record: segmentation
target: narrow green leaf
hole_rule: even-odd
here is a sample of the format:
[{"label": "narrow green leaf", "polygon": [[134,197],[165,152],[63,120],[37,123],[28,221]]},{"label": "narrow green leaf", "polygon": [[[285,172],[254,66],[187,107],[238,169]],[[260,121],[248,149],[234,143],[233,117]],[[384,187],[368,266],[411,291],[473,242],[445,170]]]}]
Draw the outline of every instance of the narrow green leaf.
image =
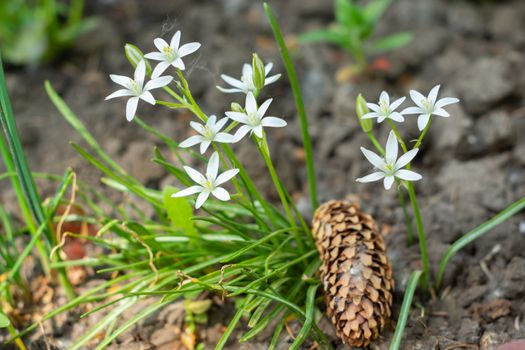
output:
[{"label": "narrow green leaf", "polygon": [[304,33],[299,36],[299,42],[304,44],[313,43],[328,43],[340,46],[346,49],[349,45],[349,36],[346,34],[336,30],[332,29],[320,29],[318,30],[314,30]]},{"label": "narrow green leaf", "polygon": [[0,310],[0,328],[6,328],[10,325],[10,321],[8,317],[3,313]]},{"label": "narrow green leaf", "polygon": [[288,350],[298,350],[307,338],[309,334],[313,324],[314,319],[315,303],[315,297],[317,289],[319,285],[313,285],[308,288],[307,293],[305,319],[303,326],[300,331],[296,338]]},{"label": "narrow green leaf", "polygon": [[412,34],[408,32],[401,32],[378,39],[374,41],[371,45],[371,50],[377,52],[388,51],[396,49],[404,46],[411,42],[412,38]]},{"label": "narrow green leaf", "polygon": [[171,196],[173,194],[179,191],[177,188],[169,186],[163,190],[163,204],[170,221],[175,228],[179,229],[189,236],[199,236],[195,227],[195,221],[191,219],[193,216],[193,208],[185,197],[175,198]]}]

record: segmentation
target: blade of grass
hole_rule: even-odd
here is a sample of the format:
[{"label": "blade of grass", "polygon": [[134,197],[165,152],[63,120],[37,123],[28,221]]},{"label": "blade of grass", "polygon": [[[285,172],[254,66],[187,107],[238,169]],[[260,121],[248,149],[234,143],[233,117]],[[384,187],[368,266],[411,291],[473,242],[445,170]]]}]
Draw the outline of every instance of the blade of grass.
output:
[{"label": "blade of grass", "polygon": [[281,53],[282,58],[288,75],[289,80],[294,96],[301,127],[304,146],[306,156],[307,174],[312,207],[312,212],[318,207],[314,162],[312,145],[308,128],[308,122],[300,88],[296,75],[295,70],[286,45],[279,26],[268,3],[264,3],[264,9],[268,20],[270,24]]},{"label": "blade of grass", "polygon": [[440,287],[448,262],[457,252],[470,243],[486,234],[496,226],[504,222],[517,213],[525,208],[525,197],[523,197],[506,208],[493,217],[472,230],[465,234],[450,246],[441,258],[438,273],[436,278],[435,287],[437,291]]},{"label": "blade of grass", "polygon": [[411,273],[408,283],[404,296],[403,301],[398,320],[392,340],[389,347],[389,350],[398,350],[403,336],[403,332],[405,328],[409,315],[411,305],[414,294],[417,288],[419,279],[422,275],[422,271],[417,270]]},{"label": "blade of grass", "polygon": [[308,288],[307,292],[306,305],[305,320],[301,329],[299,333],[294,341],[288,350],[295,350],[299,349],[301,345],[305,342],[311,330],[313,323],[314,319],[315,303],[315,297],[317,289],[320,285],[313,285]]}]

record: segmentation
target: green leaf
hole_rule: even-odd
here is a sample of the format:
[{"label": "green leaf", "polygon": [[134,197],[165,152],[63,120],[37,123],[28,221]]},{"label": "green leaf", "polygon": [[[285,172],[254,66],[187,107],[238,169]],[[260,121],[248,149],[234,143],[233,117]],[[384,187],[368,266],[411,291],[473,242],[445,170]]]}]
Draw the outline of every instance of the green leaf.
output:
[{"label": "green leaf", "polygon": [[5,328],[9,326],[10,325],[10,321],[9,319],[4,313],[0,312],[0,328]]},{"label": "green leaf", "polygon": [[391,0],[375,0],[368,5],[363,12],[367,22],[371,23],[375,23],[383,14],[390,5],[391,4]]},{"label": "green leaf", "polygon": [[349,36],[340,31],[333,29],[322,29],[310,31],[303,34],[299,36],[300,43],[317,43],[321,42],[335,44],[347,49],[348,46]]},{"label": "green leaf", "polygon": [[197,231],[195,227],[195,222],[191,219],[193,216],[193,209],[192,207],[186,198],[174,198],[170,196],[178,191],[178,189],[174,187],[165,187],[163,194],[163,203],[168,216],[173,226],[180,229],[188,235],[192,235],[196,236],[198,235]]},{"label": "green leaf", "polygon": [[395,34],[378,39],[372,43],[371,48],[374,52],[388,51],[396,49],[404,46],[411,42],[412,38],[412,34],[409,32],[401,32]]}]

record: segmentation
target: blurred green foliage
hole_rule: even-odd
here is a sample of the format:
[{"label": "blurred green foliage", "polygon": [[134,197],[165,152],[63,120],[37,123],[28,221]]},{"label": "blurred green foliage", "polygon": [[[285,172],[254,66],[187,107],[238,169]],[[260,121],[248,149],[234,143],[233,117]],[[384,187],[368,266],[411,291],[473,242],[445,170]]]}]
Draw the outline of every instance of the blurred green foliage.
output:
[{"label": "blurred green foliage", "polygon": [[63,2],[55,0],[1,0],[0,5],[0,46],[5,61],[15,65],[33,65],[52,60],[65,49],[71,46],[75,39],[83,32],[95,26],[95,18],[83,19],[84,0],[72,0],[68,2]]}]

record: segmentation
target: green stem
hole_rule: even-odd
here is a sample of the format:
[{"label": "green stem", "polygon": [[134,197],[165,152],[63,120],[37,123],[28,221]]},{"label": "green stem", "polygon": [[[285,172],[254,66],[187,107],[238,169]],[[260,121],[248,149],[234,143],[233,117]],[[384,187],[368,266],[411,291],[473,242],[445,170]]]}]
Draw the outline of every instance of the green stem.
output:
[{"label": "green stem", "polygon": [[517,213],[524,209],[525,209],[525,196],[509,206],[487,221],[465,234],[450,246],[444,254],[441,259],[438,272],[436,277],[435,286],[436,290],[439,289],[448,263],[453,256],[460,250],[468,244],[479,238],[491,230],[496,226],[504,222]]},{"label": "green stem", "polygon": [[401,186],[399,186],[399,181],[396,180],[396,184],[398,192],[399,198],[402,208],[405,221],[405,223],[407,231],[407,245],[410,246],[413,244],[414,238],[412,223],[412,221],[409,215],[407,208],[406,203],[403,192]]},{"label": "green stem", "polygon": [[393,131],[405,154],[408,150],[406,146],[406,145],[393,121],[389,118],[387,118],[387,120]]},{"label": "green stem", "polygon": [[316,209],[318,205],[313,152],[310,134],[308,128],[308,122],[300,88],[292,62],[279,26],[268,3],[264,3],[264,9],[269,22],[272,28],[275,38],[280,49],[281,54],[288,76],[289,80],[294,96],[301,127],[304,147],[306,156],[307,175],[312,206],[312,210]]},{"label": "green stem", "polygon": [[424,290],[428,287],[429,279],[429,260],[427,251],[427,247],[426,238],[424,230],[423,223],[418,205],[414,188],[412,182],[407,182],[409,196],[416,221],[419,239],[420,252],[423,264],[423,273],[421,281],[421,285]]},{"label": "green stem", "polygon": [[400,346],[403,336],[403,332],[406,326],[409,315],[413,297],[416,289],[418,281],[422,273],[420,270],[415,270],[417,271],[412,272],[410,276],[404,296],[400,313],[393,337],[392,338],[389,348],[389,350],[398,350]]},{"label": "green stem", "polygon": [[378,151],[379,151],[384,158],[385,155],[385,151],[384,149],[377,140],[371,131],[370,130],[367,134],[369,138]]},{"label": "green stem", "polygon": [[432,119],[432,115],[431,115],[427,124],[417,141],[415,145],[414,144],[413,149],[415,148],[419,148],[423,140],[423,139],[428,131],[431,124]]}]

